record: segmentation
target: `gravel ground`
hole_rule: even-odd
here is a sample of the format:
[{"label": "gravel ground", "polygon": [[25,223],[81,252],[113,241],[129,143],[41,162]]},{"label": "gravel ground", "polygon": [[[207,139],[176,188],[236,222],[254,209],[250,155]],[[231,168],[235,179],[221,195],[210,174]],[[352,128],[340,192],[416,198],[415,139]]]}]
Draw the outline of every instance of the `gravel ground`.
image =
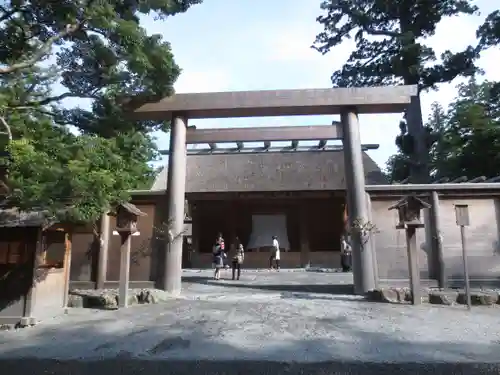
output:
[{"label": "gravel ground", "polygon": [[66,315],[57,316],[34,327],[15,331],[0,332],[0,374],[3,368],[17,374],[89,374],[96,375],[118,371],[125,374],[155,373],[178,374],[198,372],[202,374],[226,374],[307,373],[394,374],[405,373],[480,374],[499,373],[500,353],[500,309],[496,307],[478,307],[469,312],[462,307],[408,306],[369,303],[347,293],[351,276],[342,274],[316,275],[309,273],[246,273],[240,282],[209,280],[210,272],[187,273],[183,298],[156,305],[137,306],[118,311],[100,311],[74,308]]},{"label": "gravel ground", "polygon": [[112,374],[131,375],[145,374],[150,375],[244,375],[325,375],[329,374],[356,375],[397,375],[402,374],[425,375],[498,375],[500,368],[492,365],[452,364],[389,364],[350,362],[330,362],[310,364],[293,363],[234,361],[229,362],[211,361],[184,362],[174,361],[149,361],[120,359],[96,361],[74,361],[36,360],[31,359],[19,361],[12,360],[0,361],[0,371],[4,370],[10,374],[23,375],[108,375]]}]

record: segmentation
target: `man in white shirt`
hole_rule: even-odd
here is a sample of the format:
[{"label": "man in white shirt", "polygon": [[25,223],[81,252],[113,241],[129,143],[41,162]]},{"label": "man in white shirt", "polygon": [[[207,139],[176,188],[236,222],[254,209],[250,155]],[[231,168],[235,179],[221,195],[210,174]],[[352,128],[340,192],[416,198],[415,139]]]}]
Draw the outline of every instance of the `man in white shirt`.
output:
[{"label": "man in white shirt", "polygon": [[276,265],[276,269],[279,270],[280,268],[280,249],[278,240],[276,236],[272,236],[272,246],[270,260],[270,269],[274,269],[273,264],[274,262]]}]

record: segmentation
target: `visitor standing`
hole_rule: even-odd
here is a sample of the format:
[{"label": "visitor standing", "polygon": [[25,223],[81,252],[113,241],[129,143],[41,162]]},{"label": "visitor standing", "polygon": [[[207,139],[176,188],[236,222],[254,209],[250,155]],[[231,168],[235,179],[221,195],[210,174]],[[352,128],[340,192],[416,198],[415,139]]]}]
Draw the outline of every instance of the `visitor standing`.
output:
[{"label": "visitor standing", "polygon": [[215,271],[214,272],[214,279],[219,281],[220,277],[220,271],[224,266],[224,258],[226,257],[225,250],[224,239],[223,239],[221,234],[219,234],[216,240],[216,242],[213,248],[213,262]]},{"label": "visitor standing", "polygon": [[352,250],[348,237],[344,235],[341,240],[341,261],[342,271],[345,272],[350,272],[352,269]]},{"label": "visitor standing", "polygon": [[278,271],[280,270],[280,250],[279,243],[277,237],[278,236],[273,236],[272,239],[272,244],[270,260],[270,269],[273,269],[275,264]]},{"label": "visitor standing", "polygon": [[240,279],[241,273],[241,267],[244,261],[244,248],[242,244],[237,242],[236,244],[236,248],[235,253],[232,260],[232,280],[235,280],[235,278]]}]

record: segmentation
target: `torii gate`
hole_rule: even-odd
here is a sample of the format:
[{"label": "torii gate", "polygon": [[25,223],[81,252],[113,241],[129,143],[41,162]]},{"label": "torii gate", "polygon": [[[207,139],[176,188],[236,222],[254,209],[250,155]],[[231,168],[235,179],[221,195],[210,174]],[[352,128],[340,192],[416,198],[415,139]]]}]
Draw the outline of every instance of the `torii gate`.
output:
[{"label": "torii gate", "polygon": [[[158,121],[171,120],[171,135],[169,151],[168,178],[167,184],[168,216],[173,223],[175,232],[179,233],[183,230],[187,150],[185,145],[190,143],[247,142],[267,142],[275,140],[286,140],[291,138],[276,130],[265,132],[255,128],[188,130],[188,119],[245,117],[313,115],[330,115],[341,114],[341,124],[333,124],[329,132],[334,132],[333,139],[343,139],[347,197],[349,212],[349,222],[351,226],[356,220],[369,221],[369,216],[366,197],[358,114],[400,113],[408,109],[412,101],[418,94],[417,86],[395,86],[386,87],[254,91],[177,94],[157,101],[144,104],[145,100],[139,97],[130,99],[128,107],[133,109],[133,117],[138,120],[147,120]],[[355,293],[362,294],[375,288],[374,257],[371,242],[363,245],[360,236],[353,236],[352,241],[354,283]],[[174,295],[181,294],[182,259],[182,238],[178,237],[166,247],[164,289]],[[310,139],[306,127],[294,127],[286,130],[300,133],[299,139]]]}]

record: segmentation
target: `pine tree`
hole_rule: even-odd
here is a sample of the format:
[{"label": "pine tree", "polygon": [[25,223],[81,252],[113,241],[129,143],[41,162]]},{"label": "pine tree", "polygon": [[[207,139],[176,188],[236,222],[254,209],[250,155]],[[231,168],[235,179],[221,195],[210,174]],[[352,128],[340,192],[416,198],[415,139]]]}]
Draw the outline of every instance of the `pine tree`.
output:
[{"label": "pine tree", "polygon": [[[320,6],[326,14],[317,18],[318,22],[323,25],[324,31],[317,36],[314,47],[323,54],[330,52],[332,48],[352,38],[355,42],[355,48],[348,60],[341,69],[332,74],[332,83],[337,87],[371,86],[404,84],[418,86],[419,93],[437,88],[438,84],[452,81],[459,76],[472,76],[477,70],[475,63],[479,53],[475,46],[470,46],[458,53],[446,52],[438,58],[434,50],[425,43],[427,38],[435,34],[437,26],[443,18],[475,13],[479,10],[468,0],[434,0],[426,1],[404,0],[325,0]],[[419,98],[416,99],[401,128],[404,130],[401,150],[405,157],[398,159],[408,163],[416,182],[428,182],[429,147],[436,138],[432,135],[429,139],[429,134],[423,127]]]}]

